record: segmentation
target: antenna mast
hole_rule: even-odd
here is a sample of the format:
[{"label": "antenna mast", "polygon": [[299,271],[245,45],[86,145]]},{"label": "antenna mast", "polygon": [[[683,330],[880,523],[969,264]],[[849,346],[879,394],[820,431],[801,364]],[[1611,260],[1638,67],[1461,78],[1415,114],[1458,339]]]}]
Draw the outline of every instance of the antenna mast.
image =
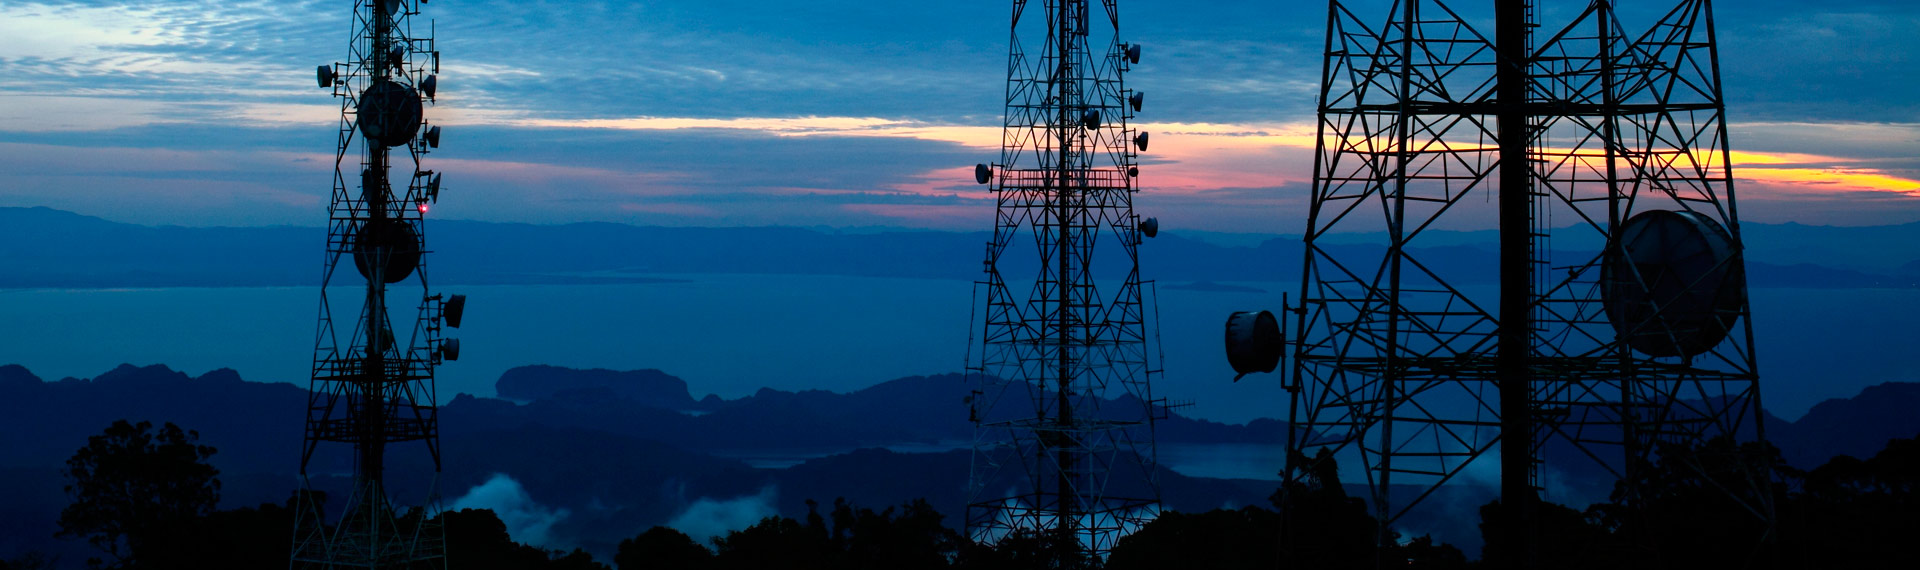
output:
[{"label": "antenna mast", "polygon": [[[429,20],[424,35],[413,26],[424,0],[356,0],[348,62],[319,66],[316,81],[341,101],[325,267],[301,463],[302,484],[292,556],[294,568],[352,568],[445,567],[444,536],[439,521],[438,475],[441,466],[434,373],[441,361],[458,359],[459,342],[441,335],[442,326],[459,327],[465,298],[428,293],[423,219],[440,191],[440,174],[422,168],[422,159],[439,145],[441,128],[427,123],[422,112],[436,97],[439,56]],[[324,443],[352,447],[352,482],[340,518],[328,521],[311,472]],[[390,498],[387,482],[390,445],[416,442],[430,458],[433,473],[427,485],[400,488],[421,496],[420,504],[401,511]],[[351,329],[336,328],[332,310],[334,294],[361,301],[359,316]],[[417,280],[423,295],[416,307],[390,307],[388,286]],[[410,337],[397,334],[393,314],[406,315],[412,309]],[[338,275],[343,259],[361,277],[357,280]]]},{"label": "antenna mast", "polygon": [[[1140,280],[1138,247],[1158,232],[1157,221],[1136,216],[1132,202],[1138,173],[1137,154],[1147,148],[1148,137],[1127,125],[1143,104],[1144,94],[1126,88],[1121,78],[1140,59],[1141,46],[1121,41],[1116,1],[1048,0],[1037,4],[1016,0],[1013,5],[1002,155],[997,163],[976,166],[976,182],[989,185],[998,202],[993,240],[987,244],[986,280],[976,284],[986,306],[979,357],[969,356],[970,416],[977,425],[966,528],[976,540],[991,542],[1014,536],[1037,538],[1053,547],[1058,568],[1081,567],[1101,561],[1117,539],[1157,515],[1159,502],[1152,424],[1166,415],[1166,404],[1150,395],[1159,344],[1146,327],[1151,283]],[[1036,278],[1010,280],[1003,270],[1034,270]],[[1096,247],[1109,253],[1095,267]]]},{"label": "antenna mast", "polygon": [[[1391,525],[1475,462],[1498,459],[1502,505],[1496,566],[1530,566],[1530,509],[1542,490],[1538,471],[1544,465],[1589,461],[1624,482],[1657,458],[1675,460],[1716,436],[1760,438],[1760,394],[1710,0],[1666,0],[1672,8],[1637,37],[1624,33],[1612,0],[1589,0],[1570,24],[1541,35],[1534,0],[1395,0],[1382,22],[1368,23],[1343,0],[1330,0],[1312,193],[1299,307],[1288,307],[1298,338],[1260,345],[1254,327],[1229,325],[1229,354],[1242,374],[1291,351],[1289,479],[1310,473],[1320,450],[1362,463],[1384,546]],[[1499,225],[1498,270],[1434,258],[1446,251],[1423,246],[1428,231],[1483,225],[1490,220]],[[1732,495],[1771,524],[1771,500],[1751,487],[1766,475],[1752,472],[1753,480],[1725,482]],[[1327,243],[1334,233],[1382,235],[1376,250]],[[1491,37],[1472,27],[1475,22],[1494,22]],[[1637,489],[1625,487],[1627,504],[1638,505]],[[1584,489],[1585,498],[1604,497],[1608,489]]]}]

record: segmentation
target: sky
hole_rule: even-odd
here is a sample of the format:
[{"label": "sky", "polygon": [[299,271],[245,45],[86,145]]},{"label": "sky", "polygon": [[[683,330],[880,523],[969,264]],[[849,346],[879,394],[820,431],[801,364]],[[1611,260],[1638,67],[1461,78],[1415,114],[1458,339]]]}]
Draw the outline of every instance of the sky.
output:
[{"label": "sky", "polygon": [[[677,226],[893,227],[985,231],[993,218],[989,194],[971,181],[971,165],[997,157],[1007,48],[1008,1],[694,0],[653,2],[434,0],[427,5],[443,56],[438,100],[427,116],[447,132],[428,165],[446,176],[434,217],[540,223],[600,221]],[[339,104],[313,83],[313,68],[345,57],[350,25],[346,1],[126,0],[0,2],[0,181],[0,206],[49,206],[125,222],[192,226],[321,225]],[[1867,226],[1920,221],[1920,42],[1920,3],[1907,0],[1746,0],[1718,2],[1716,15],[1743,220]],[[1155,137],[1144,161],[1138,208],[1171,227],[1221,232],[1294,233],[1303,226],[1326,3],[1321,0],[1130,0],[1122,5],[1122,36],[1146,47],[1127,84],[1149,94],[1138,125]],[[1627,28],[1644,29],[1662,0],[1620,0]],[[1564,21],[1586,4],[1581,0],[1542,0],[1542,21]],[[1385,14],[1384,0],[1358,0],[1356,12]]]}]

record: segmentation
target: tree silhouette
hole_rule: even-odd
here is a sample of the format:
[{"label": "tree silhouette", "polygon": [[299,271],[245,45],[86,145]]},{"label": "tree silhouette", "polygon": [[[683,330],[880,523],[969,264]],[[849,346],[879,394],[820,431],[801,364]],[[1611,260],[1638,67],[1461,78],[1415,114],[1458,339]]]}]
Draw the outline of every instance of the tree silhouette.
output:
[{"label": "tree silhouette", "polygon": [[162,568],[183,566],[188,560],[165,560],[169,531],[195,525],[200,518],[212,513],[219,496],[218,470],[205,462],[216,450],[211,446],[197,445],[198,432],[186,431],[169,422],[155,433],[150,422],[132,424],[119,419],[99,435],[94,436],[66,462],[66,491],[74,501],[61,512],[59,538],[82,538],[106,554],[110,560],[89,559],[90,566],[114,568]]},{"label": "tree silhouette", "polygon": [[684,533],[664,526],[656,526],[635,537],[620,541],[615,558],[615,566],[620,570],[704,570],[713,566],[713,554]]},{"label": "tree silhouette", "polygon": [[[1780,506],[1790,501],[1784,481],[1799,477],[1799,473],[1786,465],[1777,448],[1763,442],[1738,442],[1726,437],[1717,437],[1697,446],[1666,445],[1659,448],[1657,460],[1634,471],[1635,477],[1617,484],[1612,503],[1594,511],[1603,515],[1598,523],[1612,530],[1630,548],[1626,562],[1645,568],[1699,568],[1706,567],[1751,568],[1768,566],[1778,554],[1764,551],[1774,530],[1768,526],[1768,505]],[[1629,489],[1639,493],[1639,505],[1626,501]]]},{"label": "tree silhouette", "polygon": [[1372,568],[1376,566],[1378,525],[1362,499],[1348,495],[1338,478],[1338,467],[1331,450],[1323,448],[1311,461],[1294,451],[1290,463],[1305,467],[1296,480],[1285,484],[1269,499],[1281,514],[1286,537],[1282,555],[1289,568]]},{"label": "tree silhouette", "polygon": [[1304,468],[1296,480],[1285,484],[1270,499],[1278,512],[1251,506],[1236,510],[1221,509],[1197,514],[1166,511],[1134,533],[1121,539],[1106,564],[1112,570],[1182,567],[1233,569],[1301,568],[1306,569],[1370,569],[1385,566],[1448,570],[1466,567],[1465,554],[1451,545],[1435,543],[1428,535],[1399,544],[1397,532],[1388,536],[1395,541],[1382,548],[1375,545],[1380,536],[1375,518],[1368,514],[1364,500],[1349,496],[1337,478],[1338,466],[1330,451],[1323,449],[1311,462],[1296,453],[1293,464]]},{"label": "tree silhouette", "polygon": [[772,516],[742,530],[730,532],[727,536],[714,538],[716,568],[726,569],[755,570],[789,569],[804,570],[832,568],[825,525],[809,525],[790,518]]},{"label": "tree silhouette", "polygon": [[855,509],[843,499],[837,499],[832,517],[834,539],[844,551],[845,567],[856,569],[928,570],[947,567],[950,561],[959,551],[964,540],[960,535],[942,524],[943,516],[923,499],[916,499],[900,507],[897,515],[894,506],[879,512],[864,508]]},{"label": "tree silhouette", "polygon": [[606,570],[608,566],[593,560],[590,554],[578,549],[569,552],[557,550],[550,551],[512,541],[505,524],[490,509],[461,509],[440,514],[447,540],[448,566],[468,569],[493,570]]},{"label": "tree silhouette", "polygon": [[37,552],[30,552],[13,559],[0,559],[0,570],[44,570],[55,565],[44,554]]},{"label": "tree silhouette", "polygon": [[1911,541],[1917,529],[1914,513],[1920,513],[1920,498],[1913,493],[1920,488],[1920,437],[1894,440],[1873,457],[1863,460],[1849,456],[1836,456],[1827,463],[1806,473],[1800,494],[1780,507],[1784,566],[1851,568],[1875,568],[1898,567],[1911,561]]},{"label": "tree silhouette", "polygon": [[1276,541],[1280,532],[1279,515],[1269,510],[1251,506],[1237,510],[1222,509],[1196,514],[1168,511],[1132,534],[1120,539],[1109,558],[1107,567],[1111,570],[1152,569],[1186,567],[1226,570],[1267,570],[1279,566],[1280,554]]},{"label": "tree silhouette", "polygon": [[1062,556],[1063,549],[1057,546],[1059,534],[1050,530],[1018,530],[990,544],[971,543],[963,549],[954,566],[970,570],[1052,570],[1069,567]]}]

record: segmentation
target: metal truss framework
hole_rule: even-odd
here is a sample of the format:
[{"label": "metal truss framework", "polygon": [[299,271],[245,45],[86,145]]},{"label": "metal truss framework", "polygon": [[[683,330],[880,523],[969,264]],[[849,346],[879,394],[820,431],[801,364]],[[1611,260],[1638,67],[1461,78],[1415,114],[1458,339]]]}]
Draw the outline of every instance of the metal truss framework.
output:
[{"label": "metal truss framework", "polygon": [[[348,59],[320,69],[322,87],[330,87],[341,104],[328,236],[301,466],[302,486],[313,489],[309,471],[324,444],[346,444],[353,448],[353,485],[338,519],[329,520],[314,492],[300,494],[291,565],[295,568],[444,568],[446,564],[437,485],[440,458],[434,373],[443,358],[457,358],[457,344],[441,336],[443,313],[451,313],[456,327],[459,309],[440,295],[428,295],[423,225],[428,204],[438,198],[438,176],[421,164],[439,138],[435,129],[418,138],[420,104],[432,101],[439,54],[428,21],[424,35],[414,25],[426,0],[356,0]],[[385,484],[390,446],[418,441],[431,458],[434,474],[420,505],[396,507]],[[340,330],[335,325],[332,287],[345,260],[344,285],[353,292],[343,296],[362,305],[352,329]],[[415,276],[423,297],[396,308],[389,305],[388,285],[402,283]],[[398,343],[392,313],[413,310],[411,338]],[[413,130],[390,118],[373,118],[373,111],[412,108]],[[405,174],[397,184],[390,177],[394,170]],[[366,283],[352,280],[357,268]]]},{"label": "metal truss framework", "polygon": [[[1152,425],[1165,414],[1165,403],[1151,397],[1150,378],[1160,375],[1148,353],[1158,348],[1147,327],[1151,282],[1141,281],[1137,253],[1144,232],[1133,208],[1138,153],[1147,141],[1127,124],[1139,107],[1138,93],[1126,89],[1121,77],[1139,57],[1138,47],[1119,41],[1119,15],[1114,1],[1050,0],[1036,4],[1014,1],[1002,153],[998,164],[981,167],[982,184],[989,178],[998,204],[992,241],[986,245],[985,280],[976,284],[976,308],[985,307],[978,358],[969,351],[970,416],[976,425],[966,528],[975,540],[994,541],[1025,533],[1053,541],[1062,567],[1078,567],[1103,559],[1118,538],[1159,512]],[[1034,279],[1008,280],[1006,271],[1037,271]]]},{"label": "metal truss framework", "polygon": [[[1653,357],[1628,347],[1628,337],[1676,334],[1665,330],[1616,330],[1602,294],[1623,282],[1645,287],[1659,277],[1631,271],[1603,278],[1604,268],[1626,255],[1616,235],[1624,220],[1653,209],[1697,212],[1730,232],[1735,253],[1721,270],[1744,279],[1710,1],[1680,0],[1645,32],[1628,36],[1609,0],[1593,0],[1571,23],[1537,43],[1532,0],[1486,1],[1502,14],[1460,13],[1441,0],[1394,0],[1385,24],[1369,25],[1342,0],[1330,0],[1315,172],[1292,372],[1289,478],[1299,476],[1322,449],[1361,461],[1382,532],[1476,460],[1524,461],[1526,495],[1537,494],[1540,459],[1590,461],[1625,481],[1665,443],[1697,444],[1713,436],[1758,433],[1760,401],[1748,303],[1719,314],[1726,340],[1698,355]],[[1500,285],[1490,282],[1486,267],[1430,264],[1422,237],[1459,219],[1501,219],[1503,250]],[[1337,232],[1366,232],[1385,237],[1376,248],[1343,247],[1324,238]],[[1499,453],[1502,439],[1527,441],[1525,456]],[[1469,22],[1498,21],[1498,42],[1480,34]],[[1755,512],[1770,517],[1771,505],[1754,504]]]}]

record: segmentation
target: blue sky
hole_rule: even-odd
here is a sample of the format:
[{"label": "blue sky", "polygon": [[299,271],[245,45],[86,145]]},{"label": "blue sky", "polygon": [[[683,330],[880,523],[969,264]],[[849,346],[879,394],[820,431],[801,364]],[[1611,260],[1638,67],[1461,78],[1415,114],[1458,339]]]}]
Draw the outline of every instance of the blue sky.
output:
[{"label": "blue sky", "polygon": [[[436,0],[428,4],[444,51],[441,98],[428,115],[448,132],[430,167],[448,173],[437,217],[546,223],[592,220],[665,225],[884,226],[985,231],[992,217],[986,193],[969,181],[971,165],[996,156],[1009,12],[1006,1],[895,2],[722,0],[655,2]],[[52,206],[127,222],[186,225],[320,224],[338,104],[311,83],[312,67],[344,58],[349,25],[346,1],[157,1],[0,3],[0,206]],[[1856,225],[1920,221],[1920,38],[1920,2],[1748,0],[1717,5],[1742,212],[1747,221]],[[1142,127],[1155,133],[1139,207],[1176,227],[1235,232],[1296,232],[1303,222],[1314,92],[1326,6],[1321,0],[1195,2],[1132,0],[1123,4],[1123,36],[1148,48],[1128,83],[1149,94]],[[1644,27],[1661,1],[1621,0],[1628,28]],[[1543,0],[1543,21],[1565,20],[1584,0]]]}]

